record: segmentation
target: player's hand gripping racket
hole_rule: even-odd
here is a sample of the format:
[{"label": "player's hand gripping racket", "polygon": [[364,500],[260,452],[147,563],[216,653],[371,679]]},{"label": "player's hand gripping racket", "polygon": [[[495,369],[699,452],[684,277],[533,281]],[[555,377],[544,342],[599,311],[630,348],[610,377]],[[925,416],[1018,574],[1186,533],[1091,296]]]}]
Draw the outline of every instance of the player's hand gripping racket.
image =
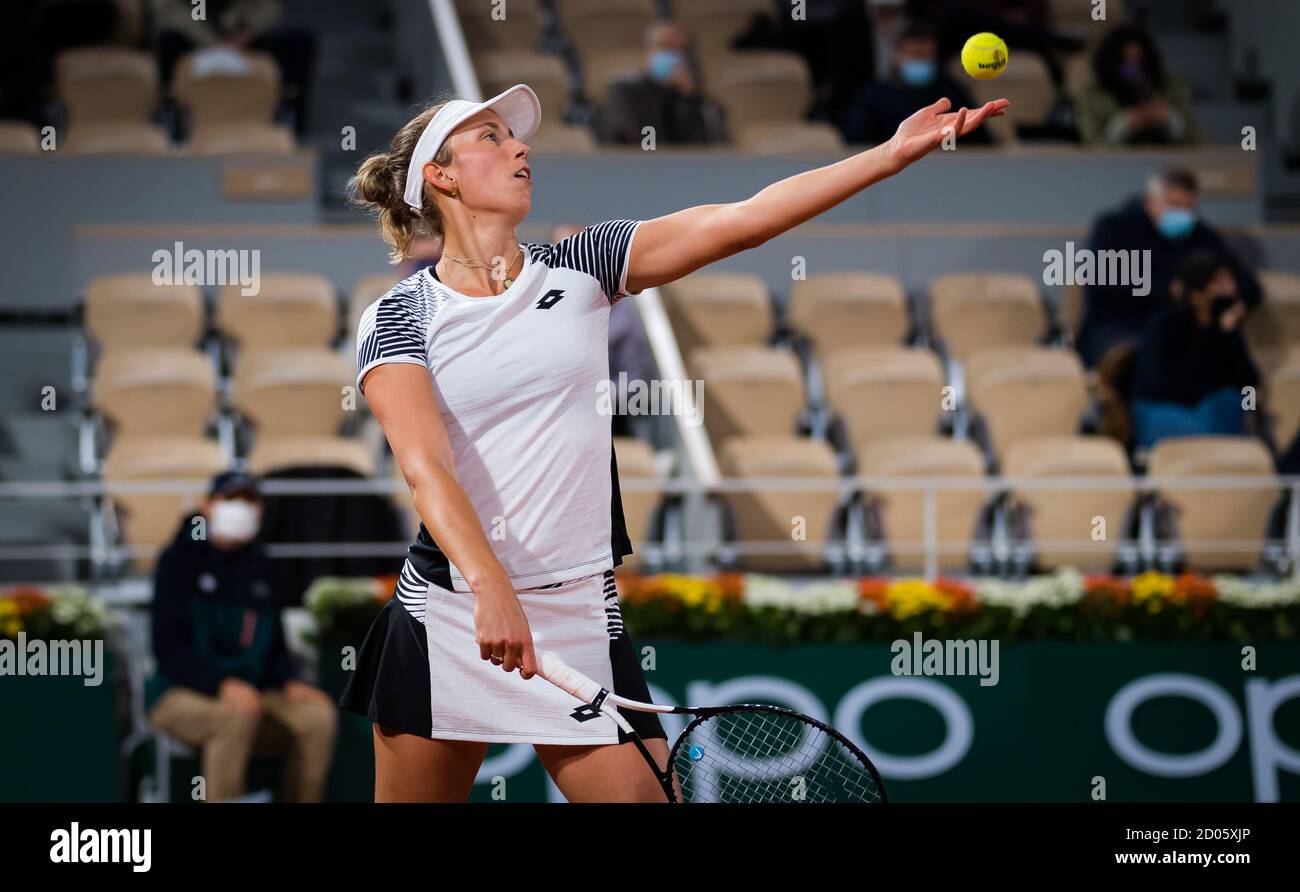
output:
[{"label": "player's hand gripping racket", "polygon": [[[886,791],[878,771],[862,751],[834,729],[810,717],[784,708],[758,704],[711,707],[668,706],[644,703],[617,696],[547,651],[540,654],[540,676],[610,718],[628,735],[651,768],[670,802],[835,802],[886,803]],[[634,711],[695,716],[670,749],[667,770],[661,769],[617,707]],[[674,770],[681,790],[674,786]]]}]

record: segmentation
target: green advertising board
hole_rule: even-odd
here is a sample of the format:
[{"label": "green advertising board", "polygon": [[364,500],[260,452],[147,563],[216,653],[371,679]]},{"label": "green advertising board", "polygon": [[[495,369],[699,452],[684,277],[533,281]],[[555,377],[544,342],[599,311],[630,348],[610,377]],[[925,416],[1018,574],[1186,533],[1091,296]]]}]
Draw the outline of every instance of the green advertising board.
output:
[{"label": "green advertising board", "polygon": [[[655,701],[701,705],[759,701],[789,707],[829,722],[861,747],[881,769],[892,801],[1048,802],[1300,801],[1300,646],[1262,643],[1253,653],[1254,669],[1239,645],[1218,643],[1026,643],[999,649],[996,674],[952,676],[894,674],[906,662],[888,644],[762,645],[726,642],[693,643],[650,641],[640,645]],[[492,745],[472,796],[477,801],[560,801],[529,745]],[[368,724],[344,722],[331,792],[343,798],[368,799],[373,781]],[[670,740],[685,725],[680,716],[664,717]]]}]

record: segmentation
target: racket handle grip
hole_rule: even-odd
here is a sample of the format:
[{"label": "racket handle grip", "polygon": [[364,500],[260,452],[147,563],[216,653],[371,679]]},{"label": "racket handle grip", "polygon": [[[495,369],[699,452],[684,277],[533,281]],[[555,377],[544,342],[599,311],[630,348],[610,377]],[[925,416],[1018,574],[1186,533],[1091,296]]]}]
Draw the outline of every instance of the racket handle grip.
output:
[{"label": "racket handle grip", "polygon": [[542,651],[540,655],[540,674],[557,687],[569,693],[585,703],[591,703],[600,693],[602,688],[600,684],[569,666],[554,654],[548,651]]}]

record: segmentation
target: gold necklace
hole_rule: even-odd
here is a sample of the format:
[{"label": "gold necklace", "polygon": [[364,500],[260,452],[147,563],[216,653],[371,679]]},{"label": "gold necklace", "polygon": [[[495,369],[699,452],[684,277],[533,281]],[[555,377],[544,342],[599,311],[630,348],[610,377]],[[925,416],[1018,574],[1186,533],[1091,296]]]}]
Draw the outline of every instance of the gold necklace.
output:
[{"label": "gold necklace", "polygon": [[[447,259],[461,264],[467,267],[477,269],[490,268],[494,265],[475,258],[457,258],[444,253],[442,256]],[[514,278],[508,275],[508,271],[519,257],[522,252],[522,245],[517,242],[517,254],[511,259],[506,268],[507,272],[503,279],[504,289],[509,289],[514,283]]]}]

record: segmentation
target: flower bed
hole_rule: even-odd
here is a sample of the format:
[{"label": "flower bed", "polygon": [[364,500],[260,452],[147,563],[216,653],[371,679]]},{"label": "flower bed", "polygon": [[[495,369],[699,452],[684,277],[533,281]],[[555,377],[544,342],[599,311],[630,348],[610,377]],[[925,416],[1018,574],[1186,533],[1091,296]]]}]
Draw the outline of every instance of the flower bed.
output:
[{"label": "flower bed", "polygon": [[[618,576],[620,601],[627,626],[637,638],[668,637],[689,640],[730,639],[771,643],[891,641],[921,631],[932,637],[997,638],[1003,641],[1052,639],[1082,641],[1169,640],[1265,641],[1294,639],[1300,631],[1300,581],[1257,583],[1230,576],[1173,576],[1150,572],[1131,578],[1086,575],[1065,569],[1024,581],[891,578],[831,579],[801,583],[758,574]],[[319,642],[359,644],[371,620],[392,593],[391,579],[320,579],[310,588],[305,601],[318,623]]]},{"label": "flower bed", "polygon": [[109,618],[104,602],[77,585],[63,585],[45,586],[23,585],[0,590],[0,638],[16,640],[19,633],[25,633],[27,638],[47,640],[64,639],[90,639],[102,637],[109,624]]}]

